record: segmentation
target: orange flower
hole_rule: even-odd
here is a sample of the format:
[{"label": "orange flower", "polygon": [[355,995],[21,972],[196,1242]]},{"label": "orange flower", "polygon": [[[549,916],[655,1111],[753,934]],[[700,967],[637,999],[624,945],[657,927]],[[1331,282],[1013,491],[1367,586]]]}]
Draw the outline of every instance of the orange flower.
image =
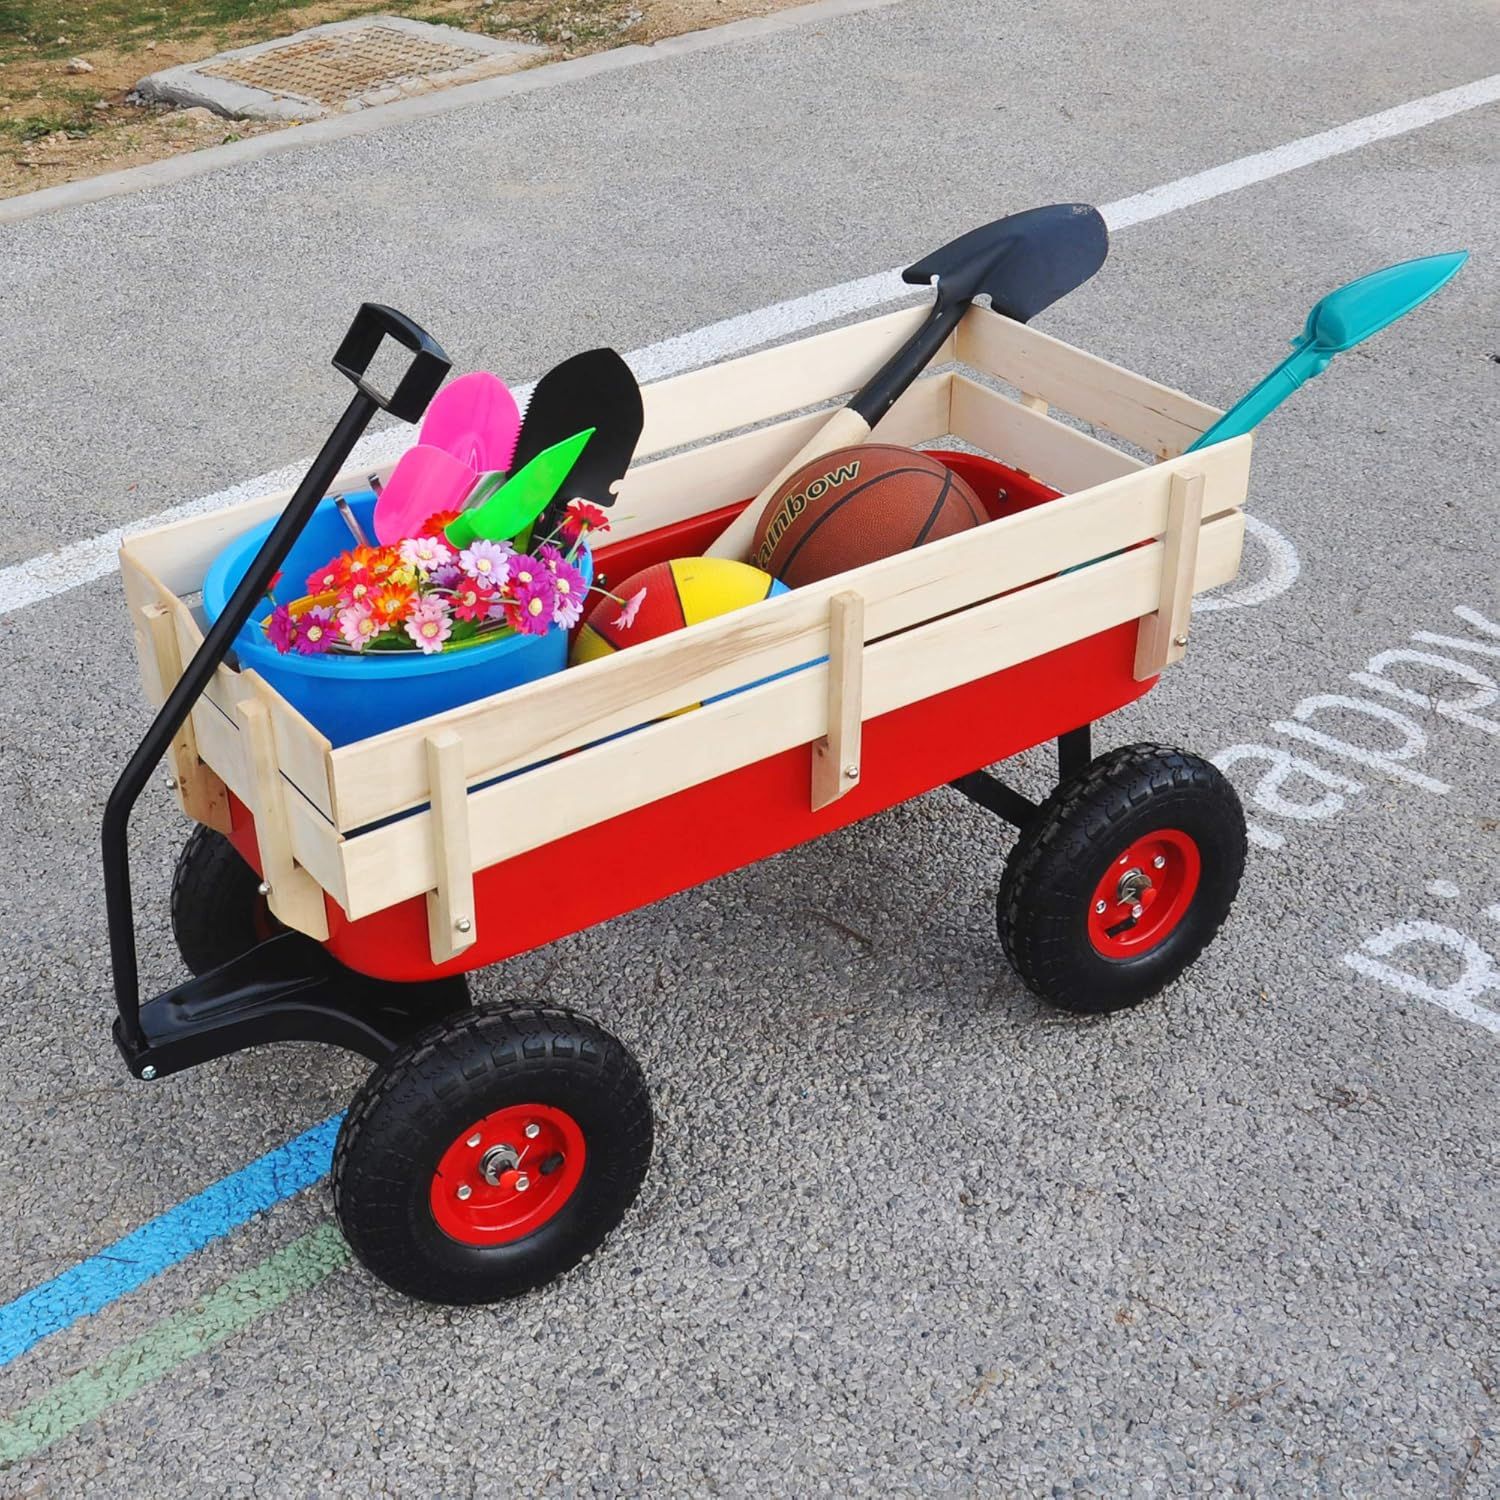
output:
[{"label": "orange flower", "polygon": [[455,509],[439,511],[428,517],[418,532],[418,536],[429,537],[435,537],[442,536],[448,525],[458,518],[460,511]]},{"label": "orange flower", "polygon": [[415,590],[410,587],[392,583],[381,583],[374,588],[365,600],[373,615],[385,626],[396,623],[403,618],[416,597]]}]

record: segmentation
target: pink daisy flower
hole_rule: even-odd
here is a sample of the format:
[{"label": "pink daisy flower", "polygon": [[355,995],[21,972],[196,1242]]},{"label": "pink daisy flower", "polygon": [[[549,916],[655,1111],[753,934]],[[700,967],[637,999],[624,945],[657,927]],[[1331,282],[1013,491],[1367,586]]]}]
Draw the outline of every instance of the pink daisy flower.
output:
[{"label": "pink daisy flower", "polygon": [[508,545],[480,539],[459,554],[459,566],[468,577],[498,588],[508,581],[515,556],[514,550]]},{"label": "pink daisy flower", "polygon": [[298,639],[298,624],[288,605],[283,604],[277,606],[268,618],[266,624],[266,633],[269,641],[278,652],[285,654],[292,650]]},{"label": "pink daisy flower", "polygon": [[628,629],[633,625],[647,593],[647,589],[643,586],[627,599],[614,623],[617,628]]},{"label": "pink daisy flower", "polygon": [[527,634],[545,635],[552,626],[557,604],[557,591],[552,574],[528,558],[523,560],[531,565],[524,578],[518,576],[512,580],[508,616],[514,627]]},{"label": "pink daisy flower", "polygon": [[555,563],[550,564],[555,592],[554,618],[557,625],[570,630],[581,617],[588,590],[588,586],[581,572],[559,555]]},{"label": "pink daisy flower", "polygon": [[427,655],[439,652],[452,633],[452,624],[445,601],[429,595],[413,605],[406,618],[405,629],[420,651]]},{"label": "pink daisy flower", "polygon": [[399,550],[402,561],[426,575],[430,575],[437,569],[452,563],[454,555],[450,547],[441,539],[435,536],[420,536],[402,541]]},{"label": "pink daisy flower", "polygon": [[298,622],[300,629],[294,644],[297,652],[307,655],[326,654],[336,638],[333,611],[319,605],[304,612]]},{"label": "pink daisy flower", "polygon": [[361,604],[340,610],[338,616],[339,630],[346,644],[354,650],[361,651],[383,628],[368,606]]}]

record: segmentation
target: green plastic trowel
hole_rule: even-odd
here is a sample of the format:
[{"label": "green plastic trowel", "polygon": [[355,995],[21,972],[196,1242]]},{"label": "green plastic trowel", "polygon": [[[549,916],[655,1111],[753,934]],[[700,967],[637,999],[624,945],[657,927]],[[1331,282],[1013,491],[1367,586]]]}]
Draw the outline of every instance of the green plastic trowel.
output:
[{"label": "green plastic trowel", "polygon": [[509,541],[529,531],[536,518],[560,490],[596,429],[590,427],[545,449],[512,476],[483,476],[467,507],[444,529],[448,543],[461,550],[477,540]]}]

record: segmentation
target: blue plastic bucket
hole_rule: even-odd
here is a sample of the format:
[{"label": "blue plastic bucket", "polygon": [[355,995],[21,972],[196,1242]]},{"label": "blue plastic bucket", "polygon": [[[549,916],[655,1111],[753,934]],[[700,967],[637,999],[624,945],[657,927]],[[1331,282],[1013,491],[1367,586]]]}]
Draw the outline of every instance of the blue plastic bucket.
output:
[{"label": "blue plastic bucket", "polygon": [[[543,636],[507,635],[495,641],[433,655],[380,653],[309,656],[279,653],[267,640],[261,624],[273,607],[265,600],[238,634],[234,648],[241,667],[256,671],[338,747],[560,671],[567,665],[568,633],[558,628]],[[347,527],[330,498],[319,505],[282,566],[289,597],[301,592],[303,578],[353,544]],[[210,621],[217,619],[275,522],[269,521],[237,537],[217,557],[203,583],[203,603]],[[373,534],[374,493],[369,491],[345,496],[366,532]],[[577,562],[587,582],[592,582],[593,562],[585,547]]]}]

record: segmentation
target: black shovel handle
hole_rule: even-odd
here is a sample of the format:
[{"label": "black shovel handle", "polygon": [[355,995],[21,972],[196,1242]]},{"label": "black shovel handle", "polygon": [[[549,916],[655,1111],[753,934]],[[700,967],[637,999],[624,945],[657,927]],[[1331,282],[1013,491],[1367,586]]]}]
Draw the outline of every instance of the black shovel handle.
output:
[{"label": "black shovel handle", "polygon": [[[239,632],[258,604],[319,502],[323,499],[376,410],[384,409],[408,421],[418,420],[452,366],[442,348],[413,321],[388,306],[363,303],[334,357],[334,366],[355,384],[357,391],[220,614],[165,701],[122,772],[107,801],[101,829],[105,899],[115,996],[125,1040],[134,1046],[141,1045],[139,976],[129,873],[128,828],[130,814],[142,790]],[[413,361],[389,397],[370,386],[365,375],[383,338],[388,335],[415,353]]]}]

